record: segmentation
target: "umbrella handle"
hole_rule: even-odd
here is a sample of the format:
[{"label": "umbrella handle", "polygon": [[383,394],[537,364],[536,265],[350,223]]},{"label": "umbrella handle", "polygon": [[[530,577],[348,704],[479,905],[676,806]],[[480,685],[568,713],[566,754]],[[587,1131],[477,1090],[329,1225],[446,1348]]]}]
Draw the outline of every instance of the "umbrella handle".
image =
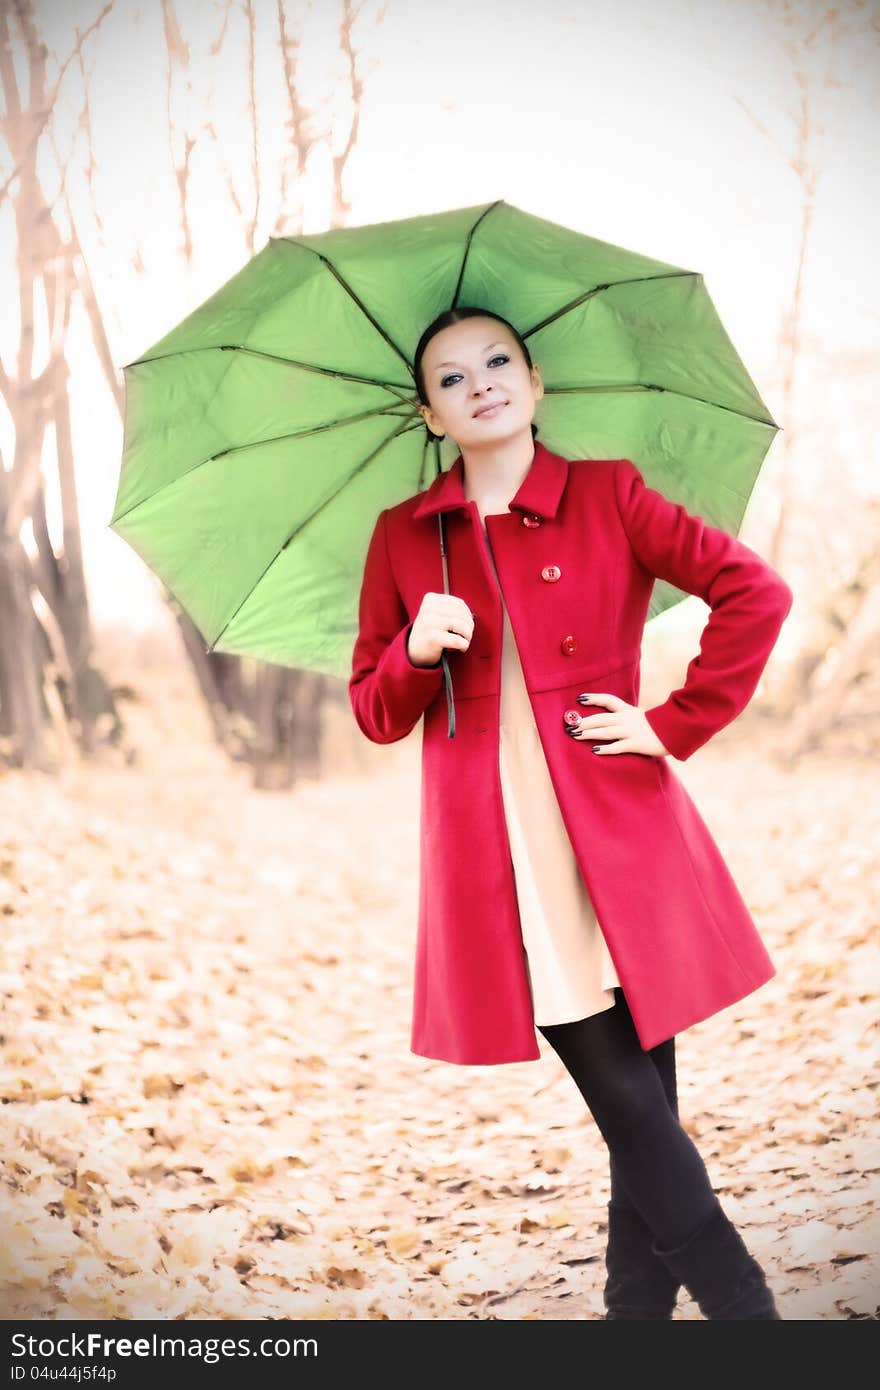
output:
[{"label": "umbrella handle", "polygon": [[[451,674],[449,668],[446,650],[444,648],[441,658],[445,682],[446,697],[448,710],[448,738],[454,738],[456,723]],[[450,594],[443,517],[442,512],[438,512],[438,520],[444,589],[444,593]]]},{"label": "umbrella handle", "polygon": [[455,735],[455,712],[452,688],[451,676],[446,655],[444,650],[442,658],[442,664],[444,673],[448,711],[448,737],[452,739]]}]

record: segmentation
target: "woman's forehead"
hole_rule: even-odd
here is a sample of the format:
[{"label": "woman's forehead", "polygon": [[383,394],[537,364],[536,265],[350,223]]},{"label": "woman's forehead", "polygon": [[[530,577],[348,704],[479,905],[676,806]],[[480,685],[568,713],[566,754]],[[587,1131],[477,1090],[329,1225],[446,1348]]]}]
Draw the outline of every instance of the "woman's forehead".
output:
[{"label": "woman's forehead", "polygon": [[513,338],[507,327],[496,320],[471,318],[446,327],[433,336],[425,348],[425,356],[436,362],[446,354],[469,346],[479,352],[486,350],[499,343],[506,345],[513,344]]}]

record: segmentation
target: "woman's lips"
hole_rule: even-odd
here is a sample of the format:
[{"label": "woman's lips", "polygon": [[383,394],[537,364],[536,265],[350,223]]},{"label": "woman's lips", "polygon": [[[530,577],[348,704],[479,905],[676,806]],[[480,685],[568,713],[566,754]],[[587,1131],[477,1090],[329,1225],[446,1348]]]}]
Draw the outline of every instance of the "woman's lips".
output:
[{"label": "woman's lips", "polygon": [[502,408],[506,407],[507,402],[499,402],[490,407],[482,409],[476,412],[474,418],[481,418],[494,416]]}]

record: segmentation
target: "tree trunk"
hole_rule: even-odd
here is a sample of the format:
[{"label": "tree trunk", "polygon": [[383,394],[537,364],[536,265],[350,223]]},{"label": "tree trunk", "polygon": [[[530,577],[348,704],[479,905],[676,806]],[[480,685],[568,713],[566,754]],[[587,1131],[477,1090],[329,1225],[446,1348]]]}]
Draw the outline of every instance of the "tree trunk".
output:
[{"label": "tree trunk", "polygon": [[42,664],[37,634],[38,624],[30,598],[29,581],[21,562],[21,548],[18,540],[0,532],[0,694],[2,705],[3,760],[10,765],[52,771],[52,763],[46,743],[44,728],[44,711],[41,699],[41,678]]}]

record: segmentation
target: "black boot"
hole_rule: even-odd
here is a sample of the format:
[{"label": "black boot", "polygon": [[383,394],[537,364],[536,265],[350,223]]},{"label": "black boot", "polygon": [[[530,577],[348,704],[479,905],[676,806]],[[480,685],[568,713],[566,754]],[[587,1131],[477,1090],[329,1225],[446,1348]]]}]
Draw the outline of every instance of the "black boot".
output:
[{"label": "black boot", "polygon": [[680,1280],[697,1303],[705,1318],[711,1320],[782,1320],[763,1272],[716,1199],[714,1211],[687,1240],[677,1247],[662,1249],[656,1241],[652,1242],[652,1251],[665,1262],[672,1275]]},{"label": "black boot", "polygon": [[605,1260],[607,1276],[603,1292],[607,1320],[667,1320],[671,1318],[680,1284],[660,1257],[651,1250],[652,1231],[635,1208],[610,1201],[608,1205],[608,1236]]}]

